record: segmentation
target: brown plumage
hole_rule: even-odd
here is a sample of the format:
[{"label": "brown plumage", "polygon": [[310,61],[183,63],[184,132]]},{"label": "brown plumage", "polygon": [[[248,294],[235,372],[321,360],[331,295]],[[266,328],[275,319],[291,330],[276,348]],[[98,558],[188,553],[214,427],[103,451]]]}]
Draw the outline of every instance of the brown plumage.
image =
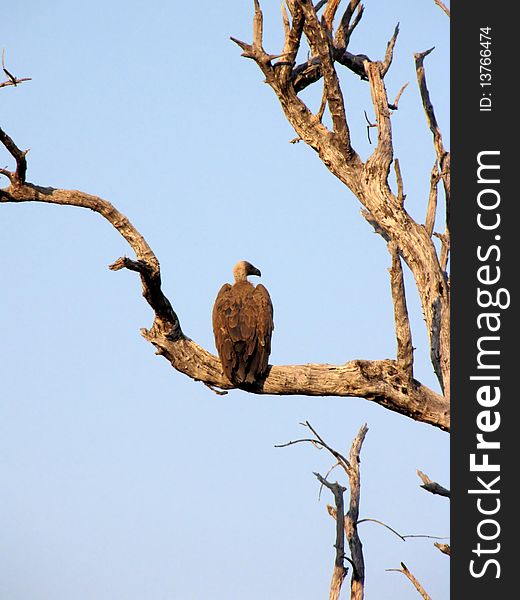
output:
[{"label": "brown plumage", "polygon": [[271,336],[274,328],[272,303],[267,289],[261,284],[255,286],[246,279],[248,275],[262,275],[258,269],[246,261],[239,261],[233,271],[235,283],[231,285],[227,283],[223,285],[217,296],[213,310],[213,328],[216,346],[222,365],[223,372],[230,381],[238,386],[255,385],[266,375],[271,347]]}]

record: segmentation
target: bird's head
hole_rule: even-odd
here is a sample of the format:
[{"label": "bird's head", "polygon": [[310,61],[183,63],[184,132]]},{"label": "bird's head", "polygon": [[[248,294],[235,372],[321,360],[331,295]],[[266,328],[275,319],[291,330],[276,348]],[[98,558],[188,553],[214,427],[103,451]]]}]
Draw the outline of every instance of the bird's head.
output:
[{"label": "bird's head", "polygon": [[235,282],[243,281],[247,281],[247,276],[252,275],[261,276],[260,270],[255,267],[250,263],[246,261],[240,261],[234,266],[233,273]]}]

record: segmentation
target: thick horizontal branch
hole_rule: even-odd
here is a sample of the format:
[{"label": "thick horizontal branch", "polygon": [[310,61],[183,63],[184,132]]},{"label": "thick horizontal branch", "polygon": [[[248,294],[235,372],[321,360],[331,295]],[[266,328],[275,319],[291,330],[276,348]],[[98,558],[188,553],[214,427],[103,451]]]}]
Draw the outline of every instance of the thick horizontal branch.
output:
[{"label": "thick horizontal branch", "polygon": [[[445,398],[415,380],[408,382],[406,375],[394,360],[371,361],[367,360],[354,360],[341,365],[317,364],[270,366],[267,376],[262,385],[249,391],[260,394],[358,397],[373,401],[388,409],[407,416],[415,420],[430,424],[447,431],[450,429],[450,417],[449,404]],[[186,339],[172,342],[163,336],[158,336],[152,331],[144,331],[143,336],[156,346],[158,353],[164,355],[176,369],[186,374],[192,378],[222,389],[230,389],[234,387],[223,376],[218,358],[209,353],[191,340]]]},{"label": "thick horizontal branch", "polygon": [[419,582],[415,577],[409,570],[404,563],[401,562],[401,569],[387,569],[387,571],[395,571],[403,573],[411,582],[424,600],[431,600],[431,597],[427,593]]},{"label": "thick horizontal branch", "polygon": [[[251,55],[252,46],[237,42],[258,65],[276,94],[286,117],[300,139],[314,149],[327,168],[351,190],[365,208],[364,214],[384,239],[398,243],[400,256],[413,273],[422,306],[430,344],[430,353],[432,364],[444,394],[449,398],[450,384],[449,345],[450,319],[449,293],[445,270],[449,248],[449,234],[444,235],[440,261],[432,239],[423,226],[415,222],[403,206],[404,195],[401,188],[395,196],[389,186],[389,170],[393,160],[393,149],[390,107],[384,83],[384,75],[391,62],[398,31],[397,27],[388,45],[384,62],[372,62],[364,55],[356,55],[359,72],[369,80],[378,133],[377,145],[371,157],[364,163],[351,145],[342,99],[335,72],[335,63],[341,63],[341,55],[353,57],[323,34],[327,27],[318,22],[313,8],[302,0],[291,0],[288,4],[293,18],[292,27],[286,14],[284,18],[285,48],[293,61],[301,39],[302,27],[311,47],[311,58],[304,64],[294,68],[286,55],[273,66],[267,64],[261,52]],[[321,121],[323,102],[317,115],[310,110],[297,94],[299,90],[324,76],[324,96],[333,116],[334,132],[329,131]],[[440,168],[444,183],[449,182],[449,154],[446,154]],[[344,133],[347,143],[336,132]],[[345,23],[350,23],[351,15],[347,15]],[[422,71],[418,79],[423,80]]]},{"label": "thick horizontal branch", "polygon": [[[79,191],[39,187],[31,184],[0,189],[0,202],[23,202],[34,201],[62,205],[68,205],[91,209],[107,219],[131,246],[137,257],[136,261],[124,257],[112,265],[112,269],[127,268],[139,272],[143,288],[143,294],[156,314],[151,330],[143,330],[143,336],[179,371],[191,378],[220,389],[231,389],[235,387],[224,377],[219,359],[185,336],[181,329],[179,320],[170,303],[161,290],[159,263],[148,244],[127,218],[105,200]],[[341,365],[315,364],[283,366],[271,366],[265,380],[259,388],[248,390],[259,394],[361,397],[375,402],[388,409],[446,430],[450,428],[449,405],[445,398],[415,380],[410,380],[400,366],[393,360],[354,360]]]}]

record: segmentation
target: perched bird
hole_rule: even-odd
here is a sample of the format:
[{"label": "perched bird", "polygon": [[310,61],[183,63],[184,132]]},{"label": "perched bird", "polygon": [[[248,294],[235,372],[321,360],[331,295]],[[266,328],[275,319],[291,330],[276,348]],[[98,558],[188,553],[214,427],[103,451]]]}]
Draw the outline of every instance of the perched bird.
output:
[{"label": "perched bird", "polygon": [[235,265],[233,272],[235,284],[225,283],[218,293],[213,310],[213,328],[216,346],[224,374],[234,385],[245,387],[259,383],[266,374],[271,347],[271,336],[274,328],[272,303],[267,289],[261,284],[255,286],[246,279],[250,275],[261,276],[261,271],[246,261],[240,261]]}]

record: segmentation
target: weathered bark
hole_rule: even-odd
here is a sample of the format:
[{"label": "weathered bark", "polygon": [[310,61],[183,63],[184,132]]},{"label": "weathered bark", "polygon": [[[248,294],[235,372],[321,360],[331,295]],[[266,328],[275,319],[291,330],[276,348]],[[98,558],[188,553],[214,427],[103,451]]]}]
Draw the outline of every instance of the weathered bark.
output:
[{"label": "weathered bark", "polygon": [[[22,181],[14,172],[11,177],[15,183],[0,192],[0,202],[25,202],[32,201],[89,208],[109,221],[125,239],[136,254],[137,260],[121,257],[110,267],[114,270],[126,268],[140,273],[143,290],[143,295],[155,313],[154,323],[149,330],[142,330],[143,336],[156,347],[157,353],[169,360],[173,367],[196,381],[201,381],[210,386],[227,390],[235,388],[224,376],[218,358],[184,335],[179,320],[170,302],[162,292],[159,262],[146,241],[125,216],[106,200],[74,190],[63,190],[36,186]],[[403,367],[393,360],[368,361],[354,360],[341,365],[316,364],[281,366],[270,366],[268,374],[262,385],[250,391],[261,394],[329,396],[354,396],[371,400],[389,409],[449,431],[449,406],[444,398],[416,380],[410,380]]]},{"label": "weathered bark", "polygon": [[[346,32],[358,2],[349,2],[335,34],[331,31],[333,17],[338,8],[338,3],[329,4],[330,13],[320,21],[310,0],[291,0],[287,2],[292,17],[291,25],[286,14],[284,18],[285,41],[283,52],[276,63],[272,63],[273,55],[267,54],[258,38],[253,45],[231,38],[243,49],[243,56],[255,60],[279,100],[282,110],[299,137],[315,150],[328,169],[351,190],[365,208],[363,215],[387,241],[391,242],[413,274],[421,302],[430,343],[430,354],[433,367],[445,396],[449,399],[450,357],[449,320],[450,300],[448,280],[445,272],[449,248],[449,231],[436,235],[443,241],[440,259],[432,239],[433,223],[431,211],[437,209],[432,200],[426,226],[416,222],[406,211],[399,173],[397,196],[392,191],[388,182],[390,167],[394,160],[390,108],[395,109],[396,105],[389,104],[383,78],[391,65],[398,32],[398,26],[389,42],[383,61],[374,62],[364,55],[357,55],[356,68],[369,82],[378,131],[377,145],[371,157],[364,163],[352,146],[341,87],[335,66],[346,53]],[[418,83],[438,158],[440,176],[443,182],[448,206],[449,200],[449,154],[445,150],[427,90],[422,62],[427,53],[417,56]],[[322,107],[316,116],[297,95],[300,90],[323,78],[323,96],[327,103],[332,121],[332,130],[327,129],[321,121]],[[311,55],[306,63],[295,66],[295,58],[302,41],[302,34],[306,36]],[[259,3],[255,1],[255,22],[263,22]]]},{"label": "weathered bark", "polygon": [[360,464],[360,453],[363,442],[368,429],[366,425],[363,425],[358,433],[351,446],[348,463],[345,469],[349,478],[350,494],[349,510],[345,516],[344,525],[345,532],[349,547],[353,566],[353,570],[351,580],[351,600],[363,600],[364,596],[365,567],[361,541],[358,534],[358,526],[361,484],[359,464]]},{"label": "weathered bark", "polygon": [[424,600],[431,600],[431,597],[427,593],[419,582],[406,566],[405,564],[401,562],[401,569],[388,569],[388,571],[395,571],[403,573],[411,582],[415,588]]},{"label": "weathered bark", "polygon": [[340,595],[343,582],[348,572],[344,565],[345,555],[345,548],[344,544],[345,534],[343,526],[341,524],[344,517],[344,503],[343,494],[347,489],[337,483],[330,483],[318,473],[314,473],[320,483],[329,489],[332,493],[335,499],[336,512],[339,517],[336,522],[336,541],[335,546],[336,552],[332,578],[329,590],[329,600],[338,600]]}]

